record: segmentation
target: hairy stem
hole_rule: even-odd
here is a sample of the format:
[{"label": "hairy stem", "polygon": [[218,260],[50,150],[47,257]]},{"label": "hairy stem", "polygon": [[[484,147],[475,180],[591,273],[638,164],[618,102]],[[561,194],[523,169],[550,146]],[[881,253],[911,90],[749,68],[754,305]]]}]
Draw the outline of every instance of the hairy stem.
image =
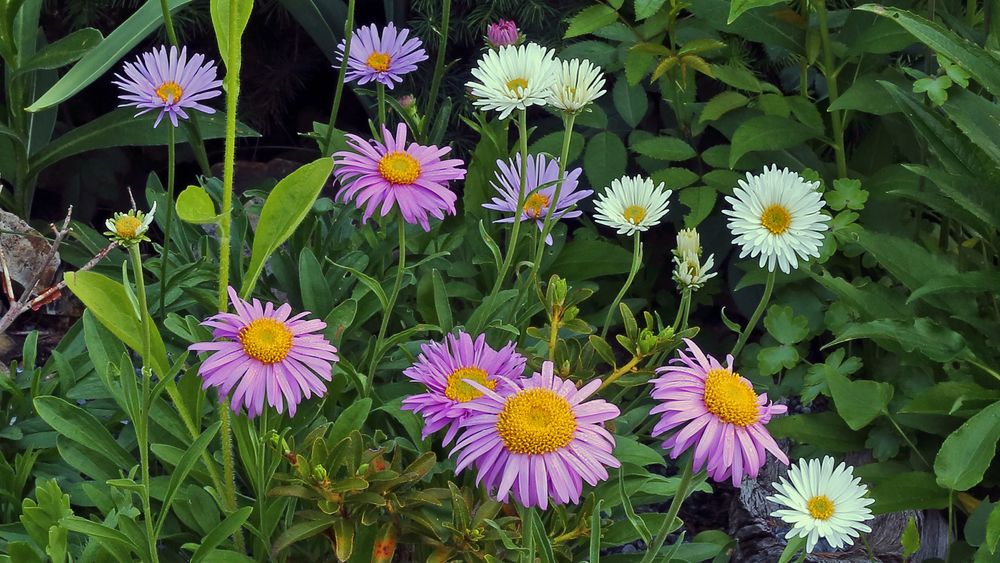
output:
[{"label": "hairy stem", "polygon": [[325,139],[321,149],[327,154],[332,152],[331,145],[337,117],[338,115],[343,93],[347,64],[353,36],[353,29],[355,8],[356,0],[348,0],[348,6],[344,29],[345,45],[343,57],[338,73],[338,78],[332,107]]},{"label": "hairy stem", "polygon": [[425,114],[427,118],[424,123],[430,122],[436,108],[437,101],[440,85],[444,70],[444,63],[446,55],[446,50],[448,42],[450,17],[451,0],[442,0],[442,9],[440,35],[438,48],[432,80],[429,93],[429,98]]},{"label": "hairy stem", "polygon": [[175,173],[175,165],[176,161],[175,146],[176,128],[170,127],[169,131],[168,154],[168,161],[166,213],[162,251],[160,273],[159,316],[161,320],[165,318],[165,298],[167,287],[168,261],[172,222],[174,213]]},{"label": "hairy stem", "polygon": [[760,319],[770,299],[774,286],[776,274],[773,270],[768,275],[763,296],[762,297],[746,326],[741,332],[736,344],[730,354],[735,358],[737,358]]},{"label": "hairy stem", "polygon": [[367,383],[365,387],[365,394],[369,395],[373,387],[376,367],[381,356],[379,352],[383,344],[388,325],[400,291],[405,268],[406,243],[405,238],[405,222],[401,213],[398,219],[399,250],[398,255],[398,267],[392,291],[388,299],[388,303],[384,312],[379,331],[372,353],[372,359],[370,364]]},{"label": "hairy stem", "polygon": [[633,233],[634,244],[633,257],[632,262],[628,276],[624,284],[614,299],[604,321],[601,336],[603,340],[606,336],[619,304],[625,295],[632,283],[642,262],[642,247],[639,232]]},{"label": "hairy stem", "polygon": [[[837,82],[837,73],[834,63],[825,1],[819,0],[814,3],[818,17],[821,43],[824,59],[824,66],[823,70],[827,85],[829,101],[831,105],[835,103],[839,96],[839,88]],[[843,112],[839,110],[830,112],[832,125],[833,139],[838,177],[846,177],[848,173],[845,148]]]},{"label": "hairy stem", "polygon": [[691,463],[685,463],[684,469],[678,487],[669,507],[667,515],[658,531],[657,531],[642,560],[641,563],[651,563],[656,557],[660,549],[663,545],[673,526],[680,508],[688,494],[693,475],[693,471]]}]

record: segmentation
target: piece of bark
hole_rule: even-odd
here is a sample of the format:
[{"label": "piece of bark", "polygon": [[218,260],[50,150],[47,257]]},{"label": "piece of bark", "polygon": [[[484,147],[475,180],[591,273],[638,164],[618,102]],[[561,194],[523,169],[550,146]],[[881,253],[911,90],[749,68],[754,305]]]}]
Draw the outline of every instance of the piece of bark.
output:
[{"label": "piece of bark", "polygon": [[42,235],[14,214],[0,210],[0,244],[4,253],[11,279],[23,287],[31,283],[35,278],[36,273],[41,272],[36,289],[46,287],[51,283],[61,261],[57,252],[49,264],[43,263],[50,253],[51,245]]}]

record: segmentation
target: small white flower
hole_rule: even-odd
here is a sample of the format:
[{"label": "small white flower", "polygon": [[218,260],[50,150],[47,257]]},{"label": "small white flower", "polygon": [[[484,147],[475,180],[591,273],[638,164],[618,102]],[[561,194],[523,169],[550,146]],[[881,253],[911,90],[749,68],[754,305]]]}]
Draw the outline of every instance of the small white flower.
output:
[{"label": "small white flower", "polygon": [[793,526],[785,538],[801,537],[806,538],[806,552],[812,552],[819,539],[824,539],[835,549],[853,545],[853,538],[859,537],[860,532],[870,533],[872,528],[862,523],[873,518],[871,510],[867,507],[875,501],[866,497],[868,490],[853,474],[853,468],[842,462],[834,469],[834,458],[827,456],[822,460],[800,460],[798,465],[792,465],[788,470],[788,481],[783,477],[773,485],[778,494],[766,498],[770,501],[786,507],[770,513]]},{"label": "small white flower", "polygon": [[810,255],[818,258],[829,218],[821,212],[824,202],[818,190],[819,182],[807,182],[799,175],[786,169],[778,170],[775,164],[771,169],[765,168],[762,174],[755,176],[747,173],[746,181],[740,180],[733,196],[727,196],[725,200],[732,205],[732,209],[722,211],[731,218],[727,225],[734,236],[734,243],[741,247],[740,258],[760,256],[759,266],[773,273],[776,263],[785,274],[798,267],[799,259],[806,261]]},{"label": "small white flower", "polygon": [[678,256],[675,256],[674,261],[675,265],[673,278],[681,288],[696,291],[702,287],[709,279],[716,276],[716,273],[710,271],[714,266],[714,255],[710,255],[702,265],[698,255],[692,252],[686,252]]},{"label": "small white flower", "polygon": [[700,243],[700,236],[696,229],[691,228],[680,230],[677,235],[677,244],[673,254],[679,258],[689,253],[694,253],[696,257],[700,257],[702,251]]},{"label": "small white flower", "polygon": [[613,180],[611,186],[604,191],[595,203],[595,211],[594,220],[598,223],[617,229],[617,233],[629,235],[644,231],[657,224],[668,211],[668,200],[672,193],[672,190],[664,190],[664,183],[654,186],[652,179],[639,176],[632,178],[626,176]]},{"label": "small white flower", "polygon": [[557,78],[551,89],[549,104],[565,112],[576,113],[604,94],[605,81],[601,68],[587,60],[573,59],[569,61],[562,61],[560,70]]},{"label": "small white flower", "polygon": [[145,235],[154,219],[156,208],[155,201],[148,213],[132,209],[125,213],[117,212],[105,222],[108,230],[105,234],[109,236],[112,240],[122,246],[127,246],[149,240]]},{"label": "small white flower", "polygon": [[473,104],[487,110],[499,110],[501,119],[506,118],[512,111],[546,103],[550,94],[550,89],[558,74],[558,68],[553,51],[534,43],[529,43],[519,46],[508,46],[486,52],[471,72],[477,80],[466,83],[475,99]]}]

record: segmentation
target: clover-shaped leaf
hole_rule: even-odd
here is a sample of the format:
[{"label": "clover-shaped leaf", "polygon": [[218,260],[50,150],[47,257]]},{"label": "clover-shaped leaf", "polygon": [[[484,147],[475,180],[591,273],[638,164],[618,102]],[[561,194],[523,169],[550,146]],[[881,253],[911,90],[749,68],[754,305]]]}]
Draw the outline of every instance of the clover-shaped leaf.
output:
[{"label": "clover-shaped leaf", "polygon": [[939,76],[935,78],[922,78],[913,83],[913,93],[926,93],[932,102],[939,106],[943,105],[948,99],[947,89],[953,85],[952,79],[947,76]]},{"label": "clover-shaped leaf", "polygon": [[803,316],[796,316],[790,306],[771,305],[764,320],[765,327],[769,334],[782,344],[793,345],[805,339],[808,334],[808,319]]},{"label": "clover-shaped leaf", "polygon": [[838,211],[847,208],[854,210],[862,210],[869,197],[869,191],[862,189],[860,180],[843,178],[835,180],[833,184],[834,188],[833,190],[824,194],[824,196],[831,209]]},{"label": "clover-shaped leaf", "polygon": [[778,373],[784,369],[790,369],[794,367],[798,364],[800,357],[798,352],[795,347],[788,345],[782,345],[773,347],[764,347],[757,353],[758,368],[762,376],[770,376]]}]

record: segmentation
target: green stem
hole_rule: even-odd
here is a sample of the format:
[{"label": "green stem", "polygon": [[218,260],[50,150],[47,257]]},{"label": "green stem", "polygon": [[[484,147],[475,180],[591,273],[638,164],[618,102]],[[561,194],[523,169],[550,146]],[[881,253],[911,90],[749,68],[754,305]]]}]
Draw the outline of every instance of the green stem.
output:
[{"label": "green stem", "polygon": [[335,126],[342,98],[348,59],[353,37],[353,26],[356,0],[348,0],[347,15],[344,28],[345,46],[343,57],[338,73],[338,78],[326,134],[322,149],[327,154],[332,153],[331,146]]},{"label": "green stem", "polygon": [[606,316],[602,330],[601,337],[604,340],[609,330],[611,321],[612,321],[620,303],[633,281],[642,261],[642,247],[639,232],[633,233],[634,244],[633,259],[627,279],[613,301]]},{"label": "green stem", "polygon": [[173,24],[168,0],[160,0],[160,4],[163,16],[163,19],[168,39],[171,45],[179,48],[179,44]]},{"label": "green stem", "polygon": [[160,274],[159,315],[161,320],[165,318],[165,297],[167,290],[167,282],[169,247],[171,236],[171,230],[174,212],[175,174],[175,164],[176,160],[175,149],[175,142],[176,128],[170,126],[169,131],[168,154],[168,164],[166,210],[163,245],[162,250]]},{"label": "green stem", "polygon": [[522,109],[519,113],[518,126],[521,149],[521,161],[518,200],[506,255],[489,296],[491,302],[498,293],[509,271],[515,257],[520,227],[523,220],[523,213],[526,196],[525,195],[527,169],[528,149],[526,110]]},{"label": "green stem", "polygon": [[747,325],[740,334],[738,340],[731,353],[734,358],[738,358],[739,353],[745,345],[750,335],[756,326],[766,307],[773,291],[776,275],[775,271],[771,271],[768,275],[763,296],[757,307],[753,313]]},{"label": "green stem", "polygon": [[430,122],[436,108],[438,94],[444,70],[444,65],[449,33],[451,0],[442,0],[442,10],[440,36],[438,48],[432,80],[429,93],[429,98],[425,114],[427,118],[425,122]]},{"label": "green stem", "polygon": [[616,370],[603,381],[598,389],[598,392],[602,390],[610,385],[623,375],[632,369],[642,360],[642,356],[634,356],[630,361]]},{"label": "green stem", "polygon": [[551,201],[547,205],[548,211],[544,219],[535,259],[533,263],[530,279],[535,281],[538,272],[546,244],[546,240],[552,229],[556,220],[555,213],[565,179],[565,173],[568,163],[568,157],[576,115],[568,112],[564,117],[564,135],[559,166],[558,182],[555,187]]},{"label": "green stem", "polygon": [[[827,85],[829,101],[831,105],[835,103],[839,96],[839,88],[837,82],[837,74],[834,64],[826,7],[824,0],[816,0],[814,4],[816,8],[819,22],[821,43],[824,57],[824,66],[823,70]],[[839,177],[847,177],[847,168],[844,132],[843,112],[839,110],[831,112],[831,117],[836,164]]]},{"label": "green stem", "polygon": [[682,321],[686,324],[686,314],[687,304],[691,298],[691,289],[684,289],[682,292],[681,300],[678,307],[674,322],[672,326],[674,333],[681,329],[680,328]]},{"label": "green stem", "polygon": [[919,457],[926,467],[932,468],[932,465],[915,446],[908,436],[889,413],[885,412],[886,416],[893,426],[913,452]]},{"label": "green stem", "polygon": [[660,528],[656,533],[643,558],[640,563],[651,563],[656,557],[660,549],[663,545],[673,526],[680,508],[688,494],[692,480],[693,472],[691,463],[685,463],[684,469],[676,492],[671,502],[667,515]]},{"label": "green stem", "polygon": [[141,408],[139,415],[139,420],[134,421],[136,428],[136,435],[139,449],[142,487],[142,499],[146,532],[151,561],[156,562],[158,558],[151,505],[150,480],[149,445],[148,439],[150,374],[145,363],[150,356],[151,344],[151,330],[149,324],[149,317],[146,291],[144,281],[141,256],[139,251],[138,244],[131,244],[129,250],[136,286],[136,292],[141,323],[142,339],[142,354],[143,358]]},{"label": "green stem", "polygon": [[378,335],[372,353],[372,358],[369,370],[367,383],[365,389],[365,394],[369,395],[373,387],[376,368],[381,355],[379,351],[382,346],[389,322],[399,294],[405,269],[406,246],[405,237],[405,222],[401,214],[398,219],[398,234],[399,240],[398,267],[392,291],[389,297],[387,306],[384,312]]},{"label": "green stem", "polygon": [[535,554],[536,552],[534,538],[534,518],[531,517],[534,510],[533,508],[524,507],[518,504],[522,526],[522,546],[526,551],[522,556],[521,560],[525,563],[535,563]]},{"label": "green stem", "polygon": [[386,126],[386,113],[385,90],[385,85],[379,82],[376,87],[378,106],[378,113],[379,135],[382,136],[381,129]]}]

